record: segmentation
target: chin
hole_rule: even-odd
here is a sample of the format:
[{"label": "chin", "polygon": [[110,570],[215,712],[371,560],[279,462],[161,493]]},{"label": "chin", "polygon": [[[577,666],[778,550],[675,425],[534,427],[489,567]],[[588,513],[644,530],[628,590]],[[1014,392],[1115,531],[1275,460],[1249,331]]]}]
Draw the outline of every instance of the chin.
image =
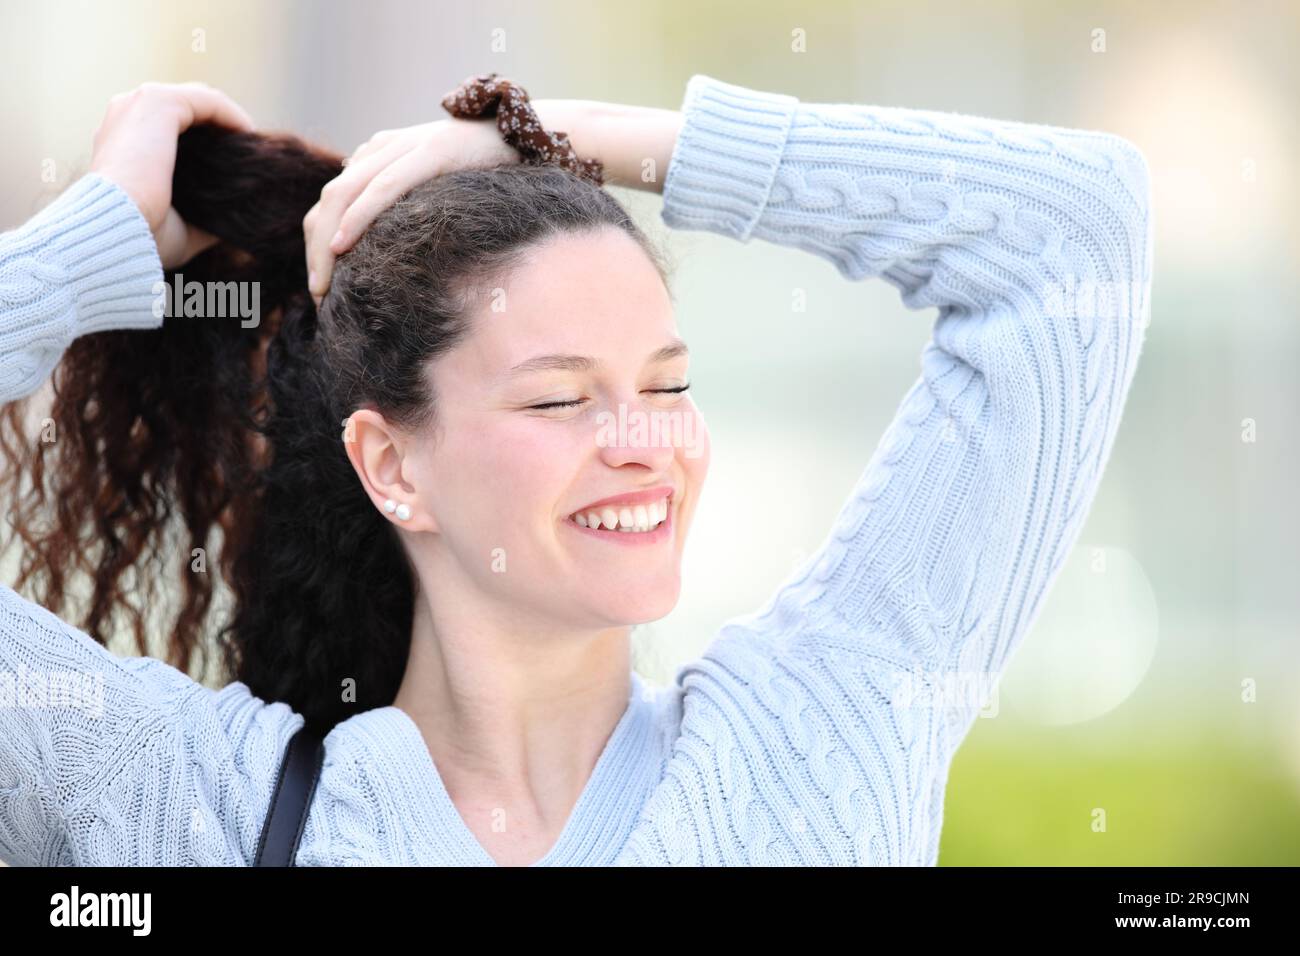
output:
[{"label": "chin", "polygon": [[597,608],[592,609],[596,616],[608,622],[608,626],[627,626],[650,623],[666,617],[677,605],[680,594],[680,578],[676,576],[670,586],[643,586],[639,589],[632,588],[622,593],[622,599],[606,600]]}]

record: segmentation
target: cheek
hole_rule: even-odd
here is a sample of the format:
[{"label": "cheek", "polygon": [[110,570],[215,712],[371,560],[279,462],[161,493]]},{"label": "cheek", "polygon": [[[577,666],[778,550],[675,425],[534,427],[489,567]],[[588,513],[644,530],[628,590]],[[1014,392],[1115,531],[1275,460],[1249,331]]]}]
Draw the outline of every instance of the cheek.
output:
[{"label": "cheek", "polygon": [[463,430],[464,438],[453,446],[449,444],[438,453],[446,459],[442,469],[454,469],[455,474],[443,483],[443,488],[455,488],[462,514],[469,516],[481,527],[529,527],[546,521],[561,501],[574,469],[576,450],[570,447],[570,434],[556,423],[524,417],[520,420],[494,423],[480,422]]},{"label": "cheek", "polygon": [[698,485],[703,483],[708,470],[711,454],[711,437],[703,416],[692,403],[690,410],[691,417],[689,434],[684,435],[685,440],[679,456],[688,481],[698,491]]},{"label": "cheek", "polygon": [[678,452],[678,461],[683,473],[687,492],[687,506],[685,514],[681,515],[683,534],[688,530],[708,472],[711,456],[711,438],[703,417],[696,411],[693,425],[694,431],[693,436]]}]

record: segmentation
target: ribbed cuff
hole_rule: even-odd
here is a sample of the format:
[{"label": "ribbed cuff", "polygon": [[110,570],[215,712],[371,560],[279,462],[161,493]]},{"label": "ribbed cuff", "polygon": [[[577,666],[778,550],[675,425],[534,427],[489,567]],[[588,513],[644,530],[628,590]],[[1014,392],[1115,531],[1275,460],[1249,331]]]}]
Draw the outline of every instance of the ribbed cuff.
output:
[{"label": "ribbed cuff", "polygon": [[666,175],[663,192],[662,220],[671,228],[715,231],[746,242],[767,202],[799,101],[793,96],[751,90],[698,73],[689,79],[682,107],[683,121]]},{"label": "ribbed cuff", "polygon": [[121,187],[96,173],[89,173],[77,180],[19,230],[14,256],[7,264],[12,269],[27,256],[46,268],[34,272],[32,279],[46,285],[54,299],[64,299],[57,333],[65,343],[78,336],[110,329],[144,329],[161,327],[163,316],[154,314],[154,305],[162,299],[154,290],[164,279],[155,239],[139,208]]}]

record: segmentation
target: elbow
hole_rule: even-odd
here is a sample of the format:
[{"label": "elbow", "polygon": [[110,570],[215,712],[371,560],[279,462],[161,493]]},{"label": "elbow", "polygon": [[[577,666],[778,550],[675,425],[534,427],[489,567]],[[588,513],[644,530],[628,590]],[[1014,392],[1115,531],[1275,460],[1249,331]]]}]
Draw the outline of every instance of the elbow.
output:
[{"label": "elbow", "polygon": [[1117,200],[1122,199],[1145,218],[1149,218],[1151,183],[1149,163],[1143,151],[1132,141],[1114,134],[1104,134],[1104,153],[1110,164],[1110,172],[1118,191]]},{"label": "elbow", "polygon": [[1090,143],[1095,158],[1088,176],[1086,208],[1081,206],[1074,209],[1074,225],[1083,247],[1077,251],[1087,266],[1072,278],[1076,297],[1068,302],[1079,320],[1121,319],[1130,322],[1130,332],[1140,338],[1149,322],[1153,253],[1153,224],[1151,206],[1151,173],[1146,155],[1134,142],[1115,134],[1097,133]]},{"label": "elbow", "polygon": [[1124,274],[1119,277],[1129,291],[1129,317],[1133,320],[1135,334],[1140,338],[1150,320],[1150,295],[1152,276],[1154,237],[1151,204],[1151,177],[1149,163],[1143,151],[1131,141],[1111,134],[1108,138],[1108,153],[1115,182],[1114,212],[1119,221],[1121,247],[1120,264]]},{"label": "elbow", "polygon": [[1131,141],[1115,134],[1104,134],[1103,153],[1109,164],[1109,177],[1105,185],[1105,194],[1110,219],[1121,231],[1121,235],[1128,240],[1130,259],[1130,279],[1137,281],[1149,281],[1152,243],[1151,179],[1149,164],[1145,153]]},{"label": "elbow", "polygon": [[1091,191],[1093,206],[1089,211],[1085,254],[1091,264],[1089,275],[1079,277],[1073,299],[1067,301],[1085,344],[1077,354],[1082,391],[1085,431],[1095,425],[1107,438],[1107,446],[1116,428],[1139,362],[1150,321],[1153,235],[1150,168],[1146,155],[1135,143],[1121,136],[1105,133],[1096,140],[1097,153],[1104,161]]}]

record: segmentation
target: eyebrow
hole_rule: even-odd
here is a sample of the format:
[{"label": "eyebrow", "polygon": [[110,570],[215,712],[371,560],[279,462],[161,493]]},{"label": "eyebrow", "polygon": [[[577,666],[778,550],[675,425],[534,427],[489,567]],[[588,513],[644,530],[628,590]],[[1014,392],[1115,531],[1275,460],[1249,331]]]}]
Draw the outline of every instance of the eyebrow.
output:
[{"label": "eyebrow", "polygon": [[[556,370],[560,371],[591,372],[602,365],[599,361],[586,356],[557,354],[534,357],[513,367],[507,372],[506,377],[511,377],[532,372]],[[648,359],[648,363],[660,363],[689,353],[686,343],[676,338],[671,344],[662,347],[651,354]]]}]

